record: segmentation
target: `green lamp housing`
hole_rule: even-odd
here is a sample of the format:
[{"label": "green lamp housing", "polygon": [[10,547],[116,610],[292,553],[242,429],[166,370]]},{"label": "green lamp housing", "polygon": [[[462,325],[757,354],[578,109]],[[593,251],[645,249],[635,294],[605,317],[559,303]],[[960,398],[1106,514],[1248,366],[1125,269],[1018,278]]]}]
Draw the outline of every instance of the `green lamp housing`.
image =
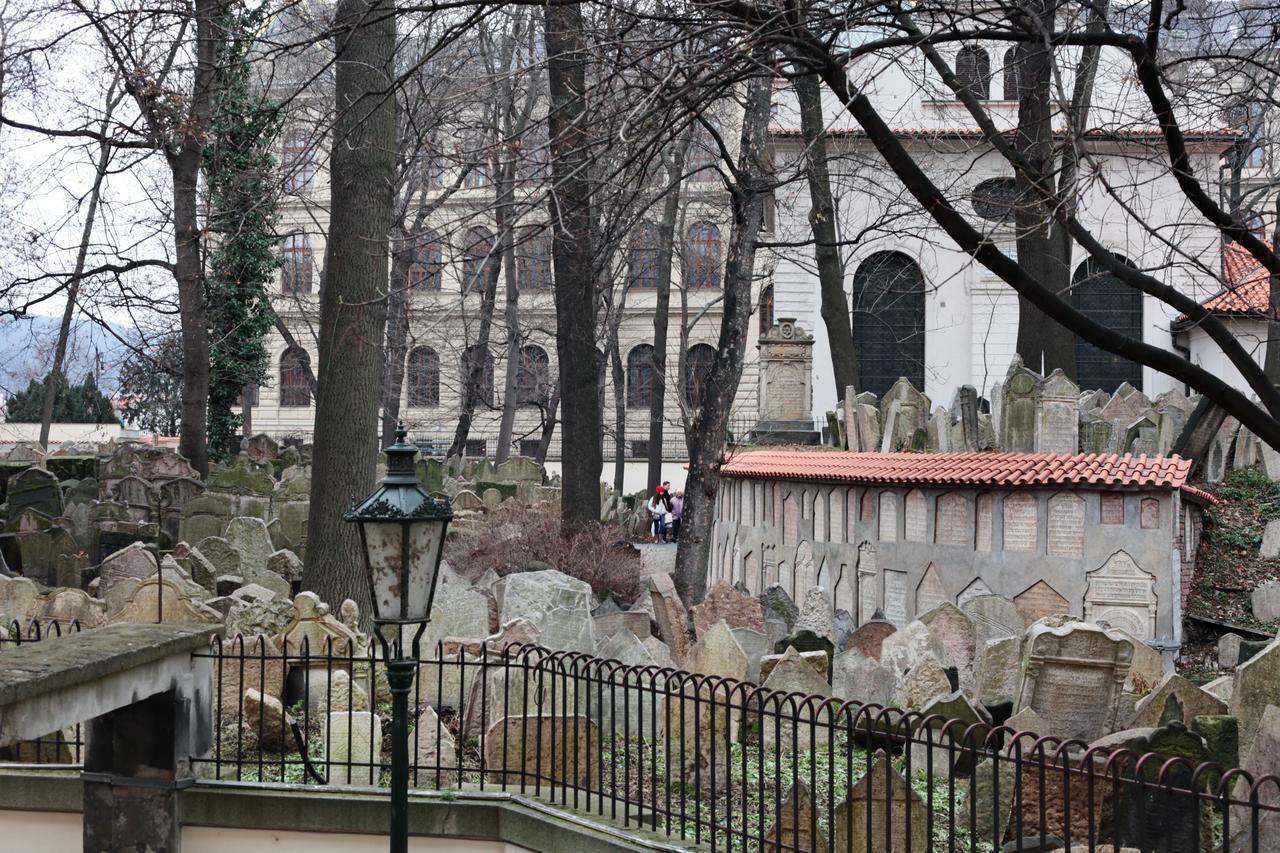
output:
[{"label": "green lamp housing", "polygon": [[401,425],[396,432],[396,443],[386,448],[387,470],[378,487],[360,503],[345,514],[344,520],[358,524],[376,623],[404,623],[428,621],[435,593],[446,530],[453,515],[449,500],[437,500],[426,491],[414,470],[418,449],[406,441],[406,429]]}]

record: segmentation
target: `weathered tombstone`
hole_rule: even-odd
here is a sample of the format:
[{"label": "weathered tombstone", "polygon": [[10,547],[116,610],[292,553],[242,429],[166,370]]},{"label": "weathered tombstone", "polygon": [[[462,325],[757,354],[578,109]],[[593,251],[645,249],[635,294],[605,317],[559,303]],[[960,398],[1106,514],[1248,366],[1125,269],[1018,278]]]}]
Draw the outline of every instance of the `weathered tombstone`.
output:
[{"label": "weathered tombstone", "polygon": [[363,712],[336,711],[326,715],[323,733],[324,739],[324,755],[327,761],[327,780],[330,785],[376,785],[380,774],[380,750],[382,739],[381,719],[375,713]]},{"label": "weathered tombstone", "polygon": [[985,643],[997,638],[1011,636],[1021,636],[1026,628],[1022,616],[1013,602],[999,595],[982,595],[971,598],[960,605],[961,610],[972,619],[975,631],[975,648],[985,647]]},{"label": "weathered tombstone", "polygon": [[222,614],[197,601],[193,601],[186,590],[175,580],[157,575],[145,580],[136,587],[129,601],[113,621],[144,624],[157,623],[184,625],[208,625],[221,624],[223,620]]},{"label": "weathered tombstone", "polygon": [[222,537],[231,518],[231,507],[227,496],[205,493],[187,500],[182,509],[182,517],[179,527],[179,539],[196,544],[207,537]]},{"label": "weathered tombstone", "polygon": [[1133,719],[1127,725],[1132,728],[1157,727],[1167,721],[1166,707],[1170,700],[1176,700],[1179,710],[1179,721],[1189,725],[1194,718],[1203,715],[1223,715],[1227,713],[1227,704],[1206,692],[1178,674],[1170,672],[1156,685],[1154,690],[1138,701]]},{"label": "weathered tombstone", "polygon": [[[910,750],[911,776],[924,770],[930,778],[947,778],[956,774],[967,774],[974,765],[975,749],[981,746],[989,729],[976,729],[977,737],[965,737],[972,727],[979,724],[990,725],[991,719],[984,711],[976,707],[963,691],[955,691],[935,697],[921,707],[919,720],[911,734]],[[925,725],[923,721],[933,716],[939,717]]]},{"label": "weathered tombstone", "polygon": [[214,569],[215,576],[232,575],[245,579],[242,573],[241,558],[240,552],[220,536],[210,536],[200,541],[195,547]]},{"label": "weathered tombstone", "polygon": [[260,518],[238,517],[230,520],[223,538],[240,556],[240,571],[247,581],[255,581],[258,576],[268,571],[268,563],[275,550],[266,525]]},{"label": "weathered tombstone", "polygon": [[835,850],[876,851],[886,853],[912,853],[929,850],[927,809],[922,799],[893,767],[883,750],[877,750],[866,773],[849,791],[845,801],[835,805]]},{"label": "weathered tombstone", "polygon": [[273,438],[264,433],[259,433],[242,440],[241,448],[250,461],[257,464],[269,463],[279,457],[279,446]]},{"label": "weathered tombstone", "polygon": [[155,520],[155,511],[158,498],[150,483],[138,476],[130,475],[117,481],[109,492],[114,499],[128,508],[129,517],[136,522],[147,522]]},{"label": "weathered tombstone", "polygon": [[1237,667],[1229,709],[1239,719],[1240,742],[1241,755],[1248,755],[1253,746],[1260,722],[1268,705],[1280,705],[1280,641],[1272,641],[1261,651]]},{"label": "weathered tombstone", "polygon": [[480,511],[485,508],[484,500],[474,492],[468,489],[462,489],[455,494],[452,499],[452,505],[455,510],[469,512]]},{"label": "weathered tombstone", "polygon": [[16,518],[26,509],[30,508],[50,518],[63,515],[62,495],[56,476],[45,470],[32,467],[24,470],[10,477],[8,481],[7,492],[8,511],[10,520]]},{"label": "weathered tombstone", "polygon": [[1014,605],[1027,627],[1040,619],[1050,616],[1070,614],[1071,609],[1067,600],[1045,581],[1040,580],[1013,598]]},{"label": "weathered tombstone", "polygon": [[914,666],[900,679],[897,704],[909,711],[919,711],[939,696],[945,695],[953,691],[955,687],[938,658],[931,653],[925,653],[918,658]]},{"label": "weathered tombstone", "polygon": [[179,540],[182,527],[184,509],[187,503],[204,493],[204,485],[199,480],[184,477],[160,483],[159,492],[160,525],[175,541]]},{"label": "weathered tombstone", "polygon": [[687,617],[684,606],[669,575],[662,573],[649,576],[649,595],[660,637],[670,648],[673,656],[678,664],[682,663],[689,646],[688,632],[686,627]]},{"label": "weathered tombstone", "polygon": [[895,452],[907,447],[910,437],[918,431],[925,432],[927,420],[932,407],[929,398],[918,390],[904,376],[899,378],[880,401],[880,421],[885,426],[881,446],[882,452]]},{"label": "weathered tombstone", "polygon": [[944,654],[942,661],[945,666],[955,667],[962,687],[971,690],[974,684],[974,674],[976,635],[973,621],[961,610],[947,601],[917,617],[938,639],[943,649]]},{"label": "weathered tombstone", "polygon": [[763,840],[761,850],[767,853],[779,853],[783,850],[806,851],[828,850],[827,838],[818,826],[821,810],[816,808],[808,787],[801,781],[795,781],[778,807],[777,818]]},{"label": "weathered tombstone", "polygon": [[872,618],[861,625],[850,634],[845,646],[845,650],[856,650],[863,654],[876,660],[880,659],[882,645],[886,637],[896,632],[897,628],[890,622],[882,618]]},{"label": "weathered tombstone", "polygon": [[854,649],[850,649],[836,656],[832,669],[832,694],[845,700],[858,702],[864,705],[877,705],[887,708],[892,702],[898,689],[898,679],[895,673],[883,666],[876,660]]},{"label": "weathered tombstone", "polygon": [[491,724],[485,735],[484,745],[486,765],[492,781],[513,784],[539,779],[544,784],[581,786],[598,784],[600,772],[600,732],[595,722],[585,716],[508,716]]},{"label": "weathered tombstone", "polygon": [[500,620],[503,624],[519,617],[526,619],[538,628],[541,643],[549,649],[594,653],[594,630],[591,618],[591,588],[587,583],[554,570],[510,574],[505,578]]},{"label": "weathered tombstone", "polygon": [[448,727],[442,724],[434,708],[429,705],[424,705],[414,728],[413,760],[411,765],[416,768],[414,787],[438,789],[448,784],[448,774],[456,772],[459,767],[456,742]]},{"label": "weathered tombstone", "polygon": [[103,595],[116,583],[126,578],[144,579],[156,573],[158,566],[155,554],[140,542],[136,542],[111,554],[102,562],[99,574],[99,594]]},{"label": "weathered tombstone", "polygon": [[256,465],[246,457],[242,456],[236,459],[234,466],[215,468],[210,470],[206,485],[210,491],[239,496],[248,496],[269,497],[275,489],[275,483],[268,466]]},{"label": "weathered tombstone", "polygon": [[1036,404],[1035,451],[1068,454],[1076,454],[1079,448],[1079,427],[1078,404],[1079,388],[1058,367],[1040,385]]},{"label": "weathered tombstone", "polygon": [[978,653],[975,663],[975,692],[979,701],[989,707],[1013,703],[1017,700],[1021,681],[1021,637],[1002,637],[987,641],[982,650]]},{"label": "weathered tombstone", "polygon": [[725,580],[721,580],[712,585],[702,603],[691,608],[691,614],[697,635],[701,636],[712,625],[723,619],[731,628],[748,628],[758,631],[764,631],[764,624],[761,606],[759,600],[752,596],[742,594]]},{"label": "weathered tombstone", "polygon": [[1086,574],[1087,586],[1084,601],[1084,617],[1086,621],[1104,622],[1111,627],[1122,629],[1140,640],[1154,639],[1156,633],[1157,599],[1155,592],[1155,577],[1141,569],[1127,552],[1120,550],[1115,553],[1099,568]]},{"label": "weathered tombstone", "polygon": [[1120,635],[1086,623],[1049,619],[1032,626],[1026,634],[1024,676],[1017,709],[1032,708],[1044,719],[1055,736],[1093,741],[1115,729],[1119,699],[1133,655],[1132,644]]},{"label": "weathered tombstone", "polygon": [[[1258,820],[1257,833],[1255,838],[1253,822],[1254,812],[1249,806],[1233,806],[1231,812],[1231,826],[1230,849],[1234,851],[1257,850],[1261,853],[1277,853],[1280,849],[1280,794],[1274,784],[1263,784],[1258,787],[1259,808],[1256,813]],[[1255,721],[1253,736],[1247,749],[1241,744],[1241,767],[1256,780],[1268,775],[1280,776],[1280,705],[1268,704]],[[1238,802],[1248,802],[1250,798],[1250,786],[1247,778],[1242,776],[1237,779],[1231,795]]]},{"label": "weathered tombstone", "polygon": [[913,620],[894,633],[884,638],[881,644],[879,661],[896,674],[900,674],[914,668],[927,654],[940,662],[945,656],[945,651],[937,637],[920,620]]},{"label": "weathered tombstone", "polygon": [[775,695],[764,699],[764,723],[761,742],[766,747],[788,753],[798,749],[808,749],[810,744],[825,745],[829,739],[830,728],[822,724],[826,719],[825,712],[814,713],[814,703],[799,703],[782,698],[789,694],[798,693],[807,696],[831,696],[831,688],[824,674],[820,674],[795,648],[789,648],[773,667],[763,685],[765,689],[775,691]]},{"label": "weathered tombstone", "polygon": [[15,622],[19,630],[24,632],[31,621],[39,616],[44,606],[40,589],[36,583],[24,577],[0,577],[0,631],[8,631]]},{"label": "weathered tombstone", "polygon": [[1040,376],[1023,366],[1020,358],[1015,356],[1009,368],[1004,385],[1000,411],[1000,447],[1006,452],[1030,452],[1035,450],[1035,438],[1037,414],[1036,397]]}]

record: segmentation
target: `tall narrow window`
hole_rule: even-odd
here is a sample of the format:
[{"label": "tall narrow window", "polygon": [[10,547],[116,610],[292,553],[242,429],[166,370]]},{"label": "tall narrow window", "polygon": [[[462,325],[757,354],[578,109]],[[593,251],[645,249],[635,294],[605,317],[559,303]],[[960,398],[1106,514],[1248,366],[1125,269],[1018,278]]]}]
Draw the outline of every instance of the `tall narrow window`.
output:
[{"label": "tall narrow window", "polygon": [[685,401],[693,408],[699,404],[704,386],[709,375],[715,358],[715,349],[707,344],[698,344],[690,348],[686,356],[684,382]]},{"label": "tall narrow window", "polygon": [[307,383],[302,354],[298,350],[290,348],[283,353],[280,360],[279,387],[280,407],[308,407],[311,402],[310,388]]},{"label": "tall narrow window", "polygon": [[720,145],[717,139],[721,126],[719,120],[713,116],[705,116],[705,125],[700,122],[695,126],[694,137],[687,156],[686,170],[693,182],[706,182],[715,180],[718,176],[716,168],[720,160]]},{"label": "tall narrow window", "polygon": [[[466,394],[470,395],[473,405],[477,406],[481,405],[492,408],[494,404],[494,365],[492,355],[486,350],[482,351],[479,345],[471,345],[464,350],[461,362],[463,386]],[[484,359],[478,366],[479,374],[473,383],[471,376],[473,367],[479,359]]]},{"label": "tall narrow window", "polygon": [[516,250],[517,262],[517,287],[519,291],[544,290],[551,288],[551,236],[540,226],[533,226],[521,230]]},{"label": "tall narrow window", "polygon": [[309,294],[312,288],[313,268],[313,255],[307,236],[303,234],[293,234],[284,238],[282,247],[283,261],[281,272],[281,289],[285,295],[298,295]]},{"label": "tall narrow window", "polygon": [[491,182],[491,178],[484,134],[481,130],[472,130],[464,134],[459,157],[462,164],[462,168],[467,169],[464,181],[464,186],[471,189],[487,187]]},{"label": "tall narrow window", "polygon": [[1018,101],[1020,97],[1021,86],[1020,79],[1020,66],[1017,56],[1017,47],[1011,47],[1006,50],[1003,57],[1003,101]]},{"label": "tall narrow window", "polygon": [[549,356],[541,346],[529,345],[521,348],[519,363],[517,368],[516,391],[518,405],[528,405],[547,406],[550,382],[549,367]]},{"label": "tall narrow window", "polygon": [[962,89],[966,90],[976,98],[982,100],[989,99],[991,74],[989,54],[983,48],[972,46],[964,46],[958,51],[955,66],[955,75]]},{"label": "tall narrow window", "polygon": [[494,242],[492,234],[485,227],[477,226],[467,230],[463,237],[462,256],[462,288],[464,293],[481,289],[485,286],[487,277],[491,270],[491,265],[498,262],[497,254],[494,250]]},{"label": "tall narrow window", "polygon": [[925,283],[922,271],[912,259],[899,252],[879,252],[870,256],[858,266],[853,279],[853,339],[859,352],[860,388],[882,396],[900,376],[905,376],[920,390],[924,385],[925,329]]},{"label": "tall narrow window", "polygon": [[691,289],[714,288],[718,286],[721,266],[721,237],[719,227],[707,222],[696,222],[688,228],[684,261],[684,281],[687,288]]},{"label": "tall narrow window", "polygon": [[758,312],[759,333],[764,336],[773,325],[774,319],[774,295],[773,284],[768,284],[762,290],[759,299]]},{"label": "tall narrow window", "polygon": [[408,273],[408,284],[411,289],[440,290],[442,282],[442,247],[438,235],[433,231],[428,231],[415,239],[412,250],[414,254]]},{"label": "tall narrow window", "polygon": [[310,191],[314,183],[315,167],[311,146],[306,129],[299,127],[292,127],[285,132],[283,141],[280,166],[283,178],[284,190],[291,193],[298,193]]},{"label": "tall narrow window", "polygon": [[411,350],[408,356],[406,369],[408,406],[413,407],[434,407],[439,405],[440,385],[440,362],[438,354],[432,347],[420,346]]},{"label": "tall narrow window", "polygon": [[[1123,283],[1090,257],[1076,268],[1072,278],[1072,303],[1078,311],[1131,339],[1143,340],[1143,296],[1141,292]],[[1142,386],[1142,369],[1140,365],[1121,356],[1104,351],[1081,338],[1076,337],[1077,382],[1081,389],[1114,392],[1125,382],[1140,390]]]},{"label": "tall narrow window", "polygon": [[658,270],[660,253],[658,227],[651,222],[640,222],[632,232],[628,256],[628,286],[634,288],[656,288],[658,283]]},{"label": "tall narrow window", "polygon": [[627,381],[626,393],[628,409],[645,409],[651,405],[655,374],[654,367],[654,348],[648,344],[640,344],[631,349],[627,357],[626,377]]}]

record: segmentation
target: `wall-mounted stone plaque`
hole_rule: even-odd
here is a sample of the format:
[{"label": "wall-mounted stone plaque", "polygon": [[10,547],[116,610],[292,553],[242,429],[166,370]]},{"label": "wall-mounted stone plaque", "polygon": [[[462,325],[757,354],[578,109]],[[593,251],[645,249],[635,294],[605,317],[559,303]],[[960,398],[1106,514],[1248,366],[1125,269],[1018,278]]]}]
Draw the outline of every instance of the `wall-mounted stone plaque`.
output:
[{"label": "wall-mounted stone plaque", "polygon": [[1160,525],[1160,503],[1158,499],[1154,498],[1142,498],[1140,505],[1140,517],[1142,529],[1159,529]]},{"label": "wall-mounted stone plaque", "polygon": [[1117,551],[1101,568],[1087,574],[1087,584],[1084,602],[1084,619],[1093,622],[1102,622],[1125,631],[1141,640],[1154,639],[1156,631],[1157,598],[1154,587],[1155,577],[1141,569],[1126,551]]},{"label": "wall-mounted stone plaque", "polygon": [[1062,738],[1078,738],[1090,742],[1115,730],[1119,698],[1133,657],[1133,645],[1119,633],[1069,619],[1061,619],[1036,625],[1027,632],[1025,672],[1017,710],[1032,709],[1046,721],[1049,733]]},{"label": "wall-mounted stone plaque", "polygon": [[1047,554],[1078,557],[1083,555],[1084,526],[1085,502],[1080,496],[1070,493],[1059,493],[1048,500],[1048,521]]},{"label": "wall-mounted stone plaque", "polygon": [[885,491],[880,494],[879,531],[879,540],[884,541],[897,541],[897,495],[889,491]]},{"label": "wall-mounted stone plaque", "polygon": [[908,621],[907,612],[907,576],[905,572],[890,570],[885,570],[883,574],[884,596],[883,612],[887,620],[898,626],[902,626]]},{"label": "wall-mounted stone plaque", "polygon": [[1044,617],[1071,613],[1070,603],[1051,586],[1042,579],[1012,599],[1027,626]]},{"label": "wall-mounted stone plaque", "polygon": [[915,603],[915,613],[917,617],[929,611],[950,600],[941,579],[940,573],[934,564],[930,562],[916,590]]},{"label": "wall-mounted stone plaque", "polygon": [[907,493],[905,500],[905,540],[910,541],[922,542],[926,540],[927,521],[927,502],[923,492],[917,489]]},{"label": "wall-mounted stone plaque", "polygon": [[1119,493],[1102,493],[1100,497],[1100,520],[1102,524],[1113,525],[1124,525],[1124,495]]},{"label": "wall-mounted stone plaque", "polygon": [[976,520],[975,547],[976,551],[988,552],[992,551],[992,527],[993,499],[991,494],[979,494],[975,501],[975,516]]},{"label": "wall-mounted stone plaque", "polygon": [[965,587],[957,597],[956,602],[958,606],[963,608],[966,603],[981,596],[991,596],[993,593],[989,586],[980,578],[976,578]]},{"label": "wall-mounted stone plaque", "polygon": [[[936,503],[935,530],[935,543],[966,546],[970,539],[970,529],[967,521],[966,502],[963,496],[957,493],[949,492],[938,497]],[[990,518],[988,513],[988,523]]]},{"label": "wall-mounted stone plaque", "polygon": [[1005,497],[1003,502],[1004,510],[1004,551],[1035,551],[1037,543],[1037,508],[1035,498],[1027,494],[1012,494]]},{"label": "wall-mounted stone plaque", "polygon": [[859,625],[865,624],[872,619],[879,606],[878,575],[875,547],[869,543],[863,543],[859,548],[857,570],[856,574],[858,607],[857,620]]}]

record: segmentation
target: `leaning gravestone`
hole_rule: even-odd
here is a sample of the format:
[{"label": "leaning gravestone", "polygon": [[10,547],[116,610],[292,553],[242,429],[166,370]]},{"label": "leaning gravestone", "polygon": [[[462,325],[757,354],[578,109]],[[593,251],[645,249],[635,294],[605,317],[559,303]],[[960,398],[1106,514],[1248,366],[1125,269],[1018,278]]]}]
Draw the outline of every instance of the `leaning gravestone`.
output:
[{"label": "leaning gravestone", "polygon": [[1026,625],[1014,602],[999,595],[980,595],[965,601],[961,606],[961,610],[972,619],[975,631],[975,649],[984,648],[986,643],[994,639],[1011,636],[1022,636]]},{"label": "leaning gravestone", "polygon": [[949,602],[945,602],[917,617],[938,639],[944,650],[943,664],[956,668],[962,689],[972,689],[974,681],[976,635],[973,621],[961,610]]},{"label": "leaning gravestone", "polygon": [[117,583],[127,578],[144,579],[156,574],[158,566],[154,552],[150,550],[141,542],[135,542],[127,547],[113,553],[102,562],[99,574],[99,595],[105,595],[108,590]]},{"label": "leaning gravestone", "polygon": [[240,554],[240,569],[243,577],[249,581],[255,580],[257,576],[268,570],[268,564],[272,553],[276,550],[271,543],[270,534],[265,523],[260,518],[239,517],[230,519],[224,537],[228,544]]},{"label": "leaning gravestone", "polygon": [[1156,727],[1168,721],[1167,707],[1172,700],[1177,703],[1179,721],[1189,725],[1195,717],[1207,715],[1223,715],[1227,713],[1227,706],[1223,701],[1209,694],[1180,675],[1171,672],[1165,675],[1152,692],[1137,702],[1134,718],[1127,725],[1131,728]]},{"label": "leaning gravestone", "polygon": [[[865,775],[849,790],[846,800],[835,806],[835,850],[882,851],[890,853],[912,853],[929,849],[927,808],[921,798],[891,765],[888,756],[881,750],[876,752]],[[884,843],[887,837],[890,841],[887,848]]]},{"label": "leaning gravestone", "polygon": [[62,515],[63,511],[62,497],[57,478],[47,471],[37,468],[29,468],[9,478],[7,494],[8,496],[9,518],[16,518],[24,509],[31,508],[50,518]]},{"label": "leaning gravestone", "polygon": [[1240,744],[1240,755],[1249,755],[1261,720],[1268,705],[1280,705],[1280,641],[1272,641],[1263,649],[1237,668],[1229,709],[1239,719]]},{"label": "leaning gravestone", "polygon": [[1049,728],[1044,734],[1092,741],[1115,730],[1119,700],[1133,654],[1132,644],[1118,633],[1066,618],[1050,618],[1034,625],[1028,630],[1025,645],[1024,677],[1017,710],[1031,708],[1044,719]]},{"label": "leaning gravestone", "polygon": [[591,588],[589,584],[554,570],[515,573],[505,578],[500,620],[503,625],[517,618],[528,619],[538,630],[541,644],[552,650],[563,651],[579,651],[594,655],[595,647],[594,627],[591,617]]}]

